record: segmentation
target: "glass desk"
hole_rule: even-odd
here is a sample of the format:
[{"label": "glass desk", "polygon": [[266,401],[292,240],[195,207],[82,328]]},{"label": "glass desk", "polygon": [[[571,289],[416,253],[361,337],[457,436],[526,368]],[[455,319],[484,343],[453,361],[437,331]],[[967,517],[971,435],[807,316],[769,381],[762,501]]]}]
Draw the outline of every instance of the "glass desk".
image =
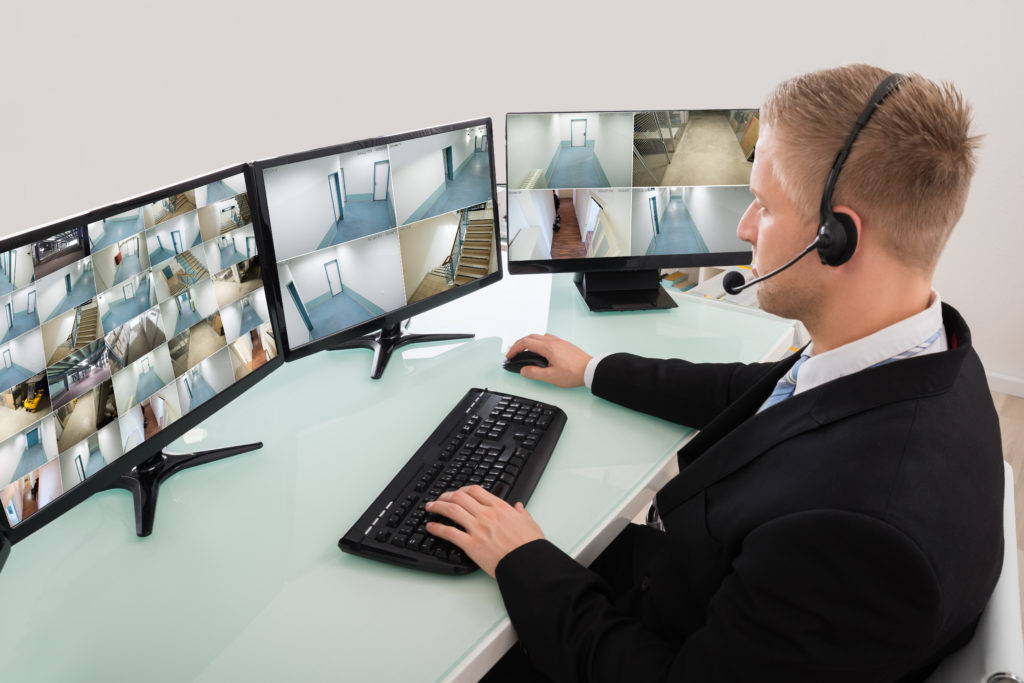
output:
[{"label": "glass desk", "polygon": [[592,354],[621,350],[701,361],[754,361],[782,355],[792,342],[792,323],[760,313],[674,293],[679,309],[636,313],[590,313],[567,276],[515,276],[415,319],[413,332],[477,332],[473,341],[407,347],[396,353],[380,381],[369,380],[370,351],[354,350],[321,354],[288,364],[174,444],[181,451],[263,440],[265,448],[177,474],[162,486],[153,537],[136,538],[131,496],[121,491],[99,493],[15,546],[0,578],[0,663],[7,681],[132,680],[166,681],[283,680],[476,680],[515,640],[494,581],[480,571],[465,577],[435,576],[343,554],[336,545],[340,537],[467,389],[476,385],[551,402],[565,409],[569,422],[528,507],[550,540],[580,559],[589,562],[646,503],[690,430],[624,409],[592,396],[586,389],[564,390],[529,381],[500,369],[510,342],[528,333],[548,331],[576,342]]}]

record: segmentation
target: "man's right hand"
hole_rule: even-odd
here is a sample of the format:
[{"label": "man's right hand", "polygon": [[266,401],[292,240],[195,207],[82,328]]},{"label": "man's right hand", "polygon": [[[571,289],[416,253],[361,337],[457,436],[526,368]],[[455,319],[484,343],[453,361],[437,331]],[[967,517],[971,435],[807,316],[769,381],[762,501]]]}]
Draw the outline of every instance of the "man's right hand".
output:
[{"label": "man's right hand", "polygon": [[571,343],[550,334],[538,335],[534,334],[520,339],[511,346],[506,357],[509,358],[524,350],[529,350],[544,356],[548,362],[548,367],[526,366],[520,372],[521,376],[546,382],[561,387],[570,388],[584,385],[584,374],[587,366],[592,357]]}]

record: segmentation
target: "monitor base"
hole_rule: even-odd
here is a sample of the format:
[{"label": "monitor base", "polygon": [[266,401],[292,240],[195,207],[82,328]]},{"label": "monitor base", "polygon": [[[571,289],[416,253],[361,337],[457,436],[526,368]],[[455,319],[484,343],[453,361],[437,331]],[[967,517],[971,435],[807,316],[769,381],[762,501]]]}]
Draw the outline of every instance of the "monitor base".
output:
[{"label": "monitor base", "polygon": [[580,294],[591,311],[596,312],[651,310],[674,308],[678,305],[660,284],[660,272],[656,269],[636,271],[591,272],[577,273],[573,279]]},{"label": "monitor base", "polygon": [[127,490],[133,494],[137,535],[141,537],[149,536],[152,532],[159,487],[164,480],[182,470],[235,455],[262,448],[262,442],[251,443],[190,453],[173,454],[163,451],[134,467],[108,487],[108,489],[119,488]]},{"label": "monitor base", "polygon": [[11,550],[11,545],[6,536],[0,534],[0,569],[1,571]]},{"label": "monitor base", "polygon": [[329,350],[338,350],[356,348],[366,348],[374,351],[371,372],[371,379],[380,379],[393,350],[409,344],[474,338],[475,334],[409,334],[403,333],[399,323],[384,328],[378,333],[361,337],[331,346]]}]

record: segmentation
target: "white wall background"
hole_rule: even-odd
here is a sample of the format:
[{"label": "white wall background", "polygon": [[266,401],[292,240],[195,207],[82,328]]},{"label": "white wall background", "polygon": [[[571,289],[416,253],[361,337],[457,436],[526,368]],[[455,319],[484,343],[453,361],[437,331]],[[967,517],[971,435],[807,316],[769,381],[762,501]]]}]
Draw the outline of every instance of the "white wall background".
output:
[{"label": "white wall background", "polygon": [[683,200],[701,236],[710,252],[747,251],[750,247],[736,236],[736,227],[753,198],[748,189],[737,186],[721,186],[717,187],[683,187]]},{"label": "white wall background", "polygon": [[594,141],[594,151],[609,182],[609,187],[628,187],[632,185],[632,154],[633,114],[629,112],[611,112],[595,113],[591,112],[578,114],[562,114],[558,117],[560,129],[560,139],[566,141],[571,140],[571,120],[581,118],[587,119],[586,138],[587,142]]},{"label": "white wall background", "polygon": [[605,217],[603,223],[604,229],[609,233],[611,242],[616,246],[605,255],[610,256],[630,256],[630,232],[632,201],[632,190],[627,188],[612,188],[601,190],[577,189],[572,191],[573,205],[583,239],[586,239],[586,231],[591,212],[598,210],[591,199],[594,195],[604,207]]},{"label": "white wall background", "polygon": [[265,323],[270,320],[270,316],[269,309],[267,304],[265,290],[261,288],[251,295],[251,304],[256,312]]},{"label": "white wall background", "polygon": [[5,347],[10,349],[13,363],[21,366],[33,374],[37,373],[44,369],[46,365],[42,343],[42,334],[40,328],[34,328],[33,330],[14,339]]},{"label": "white wall background", "polygon": [[374,166],[376,162],[389,160],[387,146],[383,146],[375,148],[366,149],[339,155],[340,164],[344,171],[344,185],[343,192],[349,195],[372,195],[374,190]]},{"label": "white wall background", "polygon": [[[28,312],[29,301],[30,295],[35,295],[37,301],[37,290],[33,287],[14,292],[11,297],[13,313],[17,314]],[[36,311],[38,310],[36,306]]]},{"label": "white wall background", "polygon": [[155,417],[162,428],[177,420],[181,414],[179,403],[179,399],[176,384],[171,384],[152,395],[148,400],[153,410]]},{"label": "white wall background", "polygon": [[[509,117],[507,123],[507,135],[512,144],[512,153],[508,158],[508,182],[510,189],[519,189],[531,170],[538,169],[546,171],[560,143],[560,130],[558,116],[524,114]],[[501,120],[495,120],[496,135],[500,135]],[[495,177],[503,178],[500,164]],[[500,149],[495,148],[496,155]]]},{"label": "white wall background", "polygon": [[221,310],[221,318],[225,337],[228,343],[233,341],[238,338],[240,334],[243,305],[247,302],[251,303],[249,297],[244,297]]},{"label": "white wall background", "polygon": [[269,216],[274,234],[286,235],[283,239],[275,240],[275,257],[280,261],[313,251],[319,246],[335,219],[328,180],[329,175],[339,171],[338,155],[314,159],[280,168],[268,169],[264,176]]},{"label": "white wall background", "polygon": [[114,257],[118,250],[118,246],[114,245],[103,249],[95,253],[91,256],[94,266],[94,270],[95,284],[99,292],[103,292],[113,286],[117,265],[115,262]]},{"label": "white wall background", "polygon": [[57,439],[55,425],[55,419],[52,414],[42,420],[39,424],[40,434],[40,438],[47,460],[55,458],[58,454]]},{"label": "white wall background", "polygon": [[[125,256],[133,255],[138,251],[138,247],[141,246],[142,250],[142,254],[140,256],[140,260],[146,255],[145,240],[136,235],[124,239],[116,245],[120,251]],[[143,269],[149,265],[142,265]],[[143,261],[143,263],[149,263],[144,261]]]},{"label": "white wall background", "polygon": [[[1024,141],[1014,115],[1024,98],[1024,53],[1019,36],[1024,6],[1019,0],[863,0],[854,7],[803,0],[715,3],[678,2],[663,7],[658,19],[669,39],[652,41],[649,32],[628,30],[636,21],[636,6],[608,0],[594,0],[582,14],[575,5],[522,0],[511,13],[506,6],[458,0],[440,5],[403,0],[387,4],[298,0],[285,6],[229,0],[216,3],[181,0],[169,14],[165,6],[121,0],[9,4],[0,27],[0,60],[6,105],[0,111],[0,234],[7,234],[239,162],[481,116],[493,117],[498,181],[504,180],[504,112],[755,107],[780,79],[803,71],[859,61],[956,82],[975,107],[976,130],[987,133],[968,207],[938,270],[935,287],[968,318],[983,362],[999,386],[1024,393],[1024,278],[1018,264],[1024,245],[1015,199],[1023,180]],[[203,73],[212,64],[236,64],[244,53],[247,67],[237,78],[245,115],[230,116],[230,136],[209,109],[194,103],[222,100],[224,83],[217,79],[190,79],[188,97],[167,99],[140,116],[136,107],[109,107],[110,102],[149,102],[153,83],[176,82],[182,73]],[[379,31],[348,31],[344,41],[348,54],[375,54],[375,68],[345,71],[344,88],[324,87],[337,80],[338,26],[386,26],[388,46],[382,50]],[[564,40],[563,27],[570,24],[592,44],[616,47],[588,53],[588,67],[562,78],[550,65],[577,63],[580,44]],[[471,87],[439,92],[435,72],[454,68]],[[452,42],[435,39],[467,16],[476,28]],[[53,168],[75,181],[53,191]],[[373,106],[353,106],[352,92],[365,97]],[[523,35],[542,49],[523,49]],[[223,26],[232,26],[232,40],[223,40]],[[672,31],[685,31],[685,40],[671,39]]]},{"label": "white wall background", "polygon": [[234,381],[233,371],[229,356],[229,350],[224,348],[200,363],[201,372],[204,378],[214,391],[219,393],[231,385]]},{"label": "white wall background", "polygon": [[76,284],[84,271],[85,258],[43,278],[39,283],[37,304],[41,321],[47,321],[67,294],[67,290],[64,279],[66,274],[70,274],[72,287]]},{"label": "white wall background", "polygon": [[654,233],[649,201],[652,196],[656,197],[659,212],[662,212],[667,205],[670,198],[669,188],[662,187],[650,190],[633,190],[633,211],[631,219],[631,255],[642,255],[646,253]]},{"label": "white wall background", "polygon": [[246,253],[246,239],[254,236],[254,226],[250,224],[207,241],[204,245],[207,257],[208,270],[212,273],[217,273],[224,269],[221,256],[220,247],[224,245],[225,249],[229,243],[233,244],[236,251],[244,257]]},{"label": "white wall background", "polygon": [[27,440],[23,432],[16,436],[0,443],[0,489],[5,488],[11,481],[24,450],[27,444]]},{"label": "white wall background", "polygon": [[68,338],[74,327],[75,316],[75,311],[71,310],[47,324],[44,324],[41,328],[44,346],[44,354],[48,360],[61,342]]},{"label": "white wall background", "polygon": [[[238,210],[239,199],[237,195],[208,205],[200,205],[195,214],[197,218],[202,238],[205,241],[215,238],[220,234],[222,216]],[[244,194],[244,190],[237,194]],[[202,189],[205,194],[205,188]]]},{"label": "white wall background", "polygon": [[[291,267],[295,262],[290,263],[283,263],[278,265],[278,275],[282,291],[281,295],[284,312],[284,327],[287,332],[290,345],[294,347],[310,341],[309,331],[306,327],[287,285],[294,282],[294,278]],[[299,283],[295,283],[297,293],[302,296],[301,290],[298,289]]]},{"label": "white wall background", "polygon": [[223,181],[236,195],[241,194],[246,192],[246,188],[243,174],[239,174],[225,179]]},{"label": "white wall background", "polygon": [[208,279],[204,279],[191,288],[192,297],[195,303],[196,311],[201,318],[206,318],[218,311],[218,305],[212,280]]},{"label": "white wall background", "polygon": [[171,296],[167,279],[164,273],[164,269],[171,266],[171,263],[168,261],[151,271],[149,276],[151,288],[150,291],[151,297],[151,302],[163,302]]},{"label": "white wall background", "polygon": [[12,301],[12,297],[11,296],[0,298],[0,339],[5,337],[10,328],[5,310],[6,304]]},{"label": "white wall background", "polygon": [[60,472],[60,465],[58,461],[54,460],[49,462],[38,470],[39,483],[37,497],[37,501],[40,509],[62,494],[62,490]]},{"label": "white wall background", "polygon": [[[214,204],[201,207],[196,210],[197,220],[199,221],[200,229],[204,242],[212,239],[219,234],[219,217],[220,213],[219,204]],[[224,200],[228,202],[234,200]],[[150,246],[151,251],[153,246]]]},{"label": "white wall background", "polygon": [[81,482],[78,473],[74,460],[77,455],[81,457],[83,467],[88,467],[89,453],[88,439],[80,442],[62,454],[60,458],[61,476],[64,490],[66,491]]},{"label": "white wall background", "polygon": [[180,315],[176,301],[176,297],[172,297],[163,301],[160,305],[160,311],[163,324],[163,328],[168,339],[170,339],[176,335],[176,327]]},{"label": "white wall background", "polygon": [[[293,260],[284,265],[288,268],[300,299],[306,304],[330,291],[325,264],[333,260],[338,260],[339,268],[341,263],[339,255],[340,246],[336,246]],[[287,284],[287,280],[282,279],[282,287]],[[344,284],[345,276],[342,272],[342,280]],[[287,298],[291,298],[290,293]]]},{"label": "white wall background", "polygon": [[397,229],[343,244],[338,246],[338,255],[342,281],[344,288],[353,290],[358,294],[386,311],[392,310],[405,305],[406,301],[402,271],[400,246]]},{"label": "white wall background", "polygon": [[137,445],[143,440],[144,430],[144,419],[141,406],[135,406],[119,420],[119,430],[121,438],[122,451],[125,452]]},{"label": "white wall background", "polygon": [[[15,289],[23,287],[31,282],[34,276],[31,252],[31,247],[27,245],[11,251],[10,259],[14,273],[12,284]],[[0,236],[6,234],[1,229]],[[2,218],[0,218],[0,225],[3,225]]]},{"label": "white wall background", "polygon": [[[199,233],[198,211],[192,211],[159,224],[145,233],[146,244],[149,253],[162,248],[172,252],[180,253],[189,249]],[[180,248],[175,244],[171,235],[172,231],[178,231],[180,235]]]},{"label": "white wall background", "polygon": [[108,464],[112,462],[123,454],[118,423],[116,419],[98,432],[98,443],[101,454]]},{"label": "white wall background", "polygon": [[[419,139],[390,146],[391,170],[395,192],[393,199],[398,225],[404,224],[436,190],[445,183],[444,171],[440,149],[434,137]],[[429,145],[428,149],[420,149],[424,144]]]},{"label": "white wall background", "polygon": [[233,343],[229,347],[236,356],[232,356],[232,364],[234,365],[238,362],[248,364],[252,359],[252,350],[253,346],[251,337],[247,334],[240,337]]},{"label": "white wall background", "polygon": [[11,438],[0,445],[0,488],[4,488],[10,483],[27,445],[26,434],[37,427],[39,428],[39,439],[47,460],[54,458],[57,454],[57,442],[53,417],[49,415],[40,422],[23,430],[16,436]]},{"label": "white wall background", "polygon": [[474,152],[474,135],[467,136],[464,129],[440,134],[388,145],[394,189],[394,203],[398,225],[404,224],[445,182],[443,157],[440,151],[452,145],[452,170],[456,173],[466,157]]},{"label": "white wall background", "polygon": [[[509,238],[512,242],[510,249],[510,259],[515,260],[525,260],[549,257],[553,234],[553,225],[555,213],[552,190],[535,190],[514,191],[508,194],[509,214],[508,224]],[[527,233],[532,230],[538,233],[536,237]],[[516,236],[522,230],[523,234]]]},{"label": "white wall background", "polygon": [[138,386],[139,378],[143,373],[143,359],[149,358],[149,364],[163,384],[169,383],[174,377],[169,352],[166,344],[164,344],[119,372],[113,374],[112,380],[118,412],[125,415],[135,404],[135,396]]}]

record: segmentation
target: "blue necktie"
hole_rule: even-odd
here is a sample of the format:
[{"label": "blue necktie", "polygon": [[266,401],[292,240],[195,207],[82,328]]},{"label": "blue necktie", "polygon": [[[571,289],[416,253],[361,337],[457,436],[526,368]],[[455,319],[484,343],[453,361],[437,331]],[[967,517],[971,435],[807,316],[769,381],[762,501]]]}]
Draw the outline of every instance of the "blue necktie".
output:
[{"label": "blue necktie", "polygon": [[[791,368],[778,382],[773,392],[757,411],[760,412],[792,396],[795,390],[798,372],[800,367],[810,356],[802,355]],[[942,333],[941,327],[931,337],[909,349],[872,366],[877,367],[896,361],[910,358],[917,355],[932,346]]]},{"label": "blue necktie", "polygon": [[802,355],[782,378],[778,382],[774,390],[758,411],[760,412],[790,397],[794,392],[796,385],[798,372],[800,367],[810,356]]}]

